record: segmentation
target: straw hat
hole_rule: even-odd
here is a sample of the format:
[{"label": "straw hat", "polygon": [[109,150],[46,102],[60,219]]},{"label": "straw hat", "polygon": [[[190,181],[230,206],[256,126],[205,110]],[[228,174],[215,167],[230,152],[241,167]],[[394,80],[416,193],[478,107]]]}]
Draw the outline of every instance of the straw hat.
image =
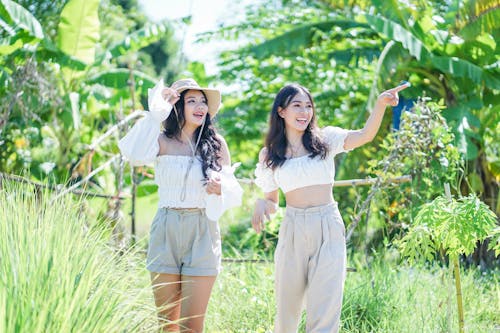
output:
[{"label": "straw hat", "polygon": [[186,90],[199,90],[204,92],[207,99],[208,109],[208,113],[212,119],[218,111],[221,103],[221,94],[219,90],[208,88],[204,88],[200,87],[196,81],[192,79],[182,79],[173,83],[170,88],[174,89],[180,94]]}]

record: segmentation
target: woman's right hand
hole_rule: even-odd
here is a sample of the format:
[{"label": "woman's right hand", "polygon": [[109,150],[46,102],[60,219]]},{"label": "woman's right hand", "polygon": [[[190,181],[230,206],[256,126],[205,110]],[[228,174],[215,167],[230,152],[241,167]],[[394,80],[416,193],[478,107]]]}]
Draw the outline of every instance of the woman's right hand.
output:
[{"label": "woman's right hand", "polygon": [[252,218],[252,225],[255,231],[259,233],[264,230],[265,224],[265,219],[270,220],[270,214],[276,212],[276,205],[268,200],[262,199],[258,199],[255,204],[254,212]]},{"label": "woman's right hand", "polygon": [[180,95],[176,90],[167,87],[163,89],[161,95],[166,101],[172,105],[173,105],[179,100],[180,96]]}]

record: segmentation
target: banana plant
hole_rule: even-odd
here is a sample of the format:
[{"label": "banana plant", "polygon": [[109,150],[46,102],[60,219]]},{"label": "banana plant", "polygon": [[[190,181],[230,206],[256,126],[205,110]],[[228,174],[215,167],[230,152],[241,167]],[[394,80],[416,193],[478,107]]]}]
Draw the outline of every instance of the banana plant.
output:
[{"label": "banana plant", "polygon": [[[500,72],[498,56],[498,37],[500,33],[500,8],[497,1],[491,0],[482,1],[402,3],[394,0],[386,1],[379,0],[355,2],[358,9],[354,11],[354,2],[324,0],[311,2],[312,6],[305,8],[296,7],[294,13],[287,16],[279,11],[275,14],[283,23],[266,31],[266,26],[260,26],[246,35],[256,36],[249,44],[231,53],[223,53],[221,65],[241,73],[241,77],[247,78],[252,74],[270,82],[288,81],[292,76],[282,64],[295,63],[294,70],[300,72],[299,66],[308,67],[298,76],[302,82],[309,82],[310,88],[324,91],[315,99],[320,102],[344,97],[343,87],[338,85],[339,80],[331,79],[343,71],[354,77],[359,62],[371,64],[376,57],[378,64],[369,68],[375,80],[369,93],[368,111],[378,91],[402,79],[411,81],[413,87],[408,91],[414,96],[428,96],[445,104],[443,115],[454,132],[457,146],[469,165],[464,191],[482,193],[488,196],[487,200],[498,197],[495,179],[500,179],[496,159],[492,152],[500,150],[500,143],[494,143],[494,148],[486,148],[486,142],[494,142],[492,135],[500,118],[497,108],[500,88]],[[254,62],[259,63],[258,69],[271,68],[269,78],[251,67]],[[329,109],[351,109],[352,105],[347,106],[329,105]],[[365,116],[361,114],[350,125],[356,127]],[[229,80],[238,80],[238,75],[227,74]],[[317,8],[313,16],[311,7]],[[281,5],[284,9],[287,2],[283,1]],[[236,107],[244,110],[244,104]]]},{"label": "banana plant", "polygon": [[[130,100],[138,100],[156,80],[138,70],[118,68],[117,57],[133,54],[143,47],[159,40],[170,29],[167,22],[149,25],[128,35],[122,40],[104,50],[100,50],[98,43],[100,39],[99,0],[71,0],[67,2],[61,13],[55,42],[48,38],[38,20],[26,9],[11,0],[0,0],[0,24],[5,32],[0,35],[0,95],[6,107],[0,116],[0,140],[6,148],[1,154],[0,169],[7,171],[13,171],[20,167],[30,167],[34,176],[43,177],[50,169],[58,181],[64,180],[68,173],[80,169],[73,167],[85,151],[85,143],[89,144],[115,122],[118,107],[127,107]],[[26,86],[16,86],[15,81],[19,74],[16,70],[31,63],[50,77],[46,90],[57,96],[58,103],[49,103],[44,109],[32,96],[37,93],[27,93]],[[33,128],[33,135],[27,140],[21,140],[26,134],[25,128]],[[22,152],[32,152],[22,163]],[[132,83],[135,89],[133,97],[129,88]]]}]

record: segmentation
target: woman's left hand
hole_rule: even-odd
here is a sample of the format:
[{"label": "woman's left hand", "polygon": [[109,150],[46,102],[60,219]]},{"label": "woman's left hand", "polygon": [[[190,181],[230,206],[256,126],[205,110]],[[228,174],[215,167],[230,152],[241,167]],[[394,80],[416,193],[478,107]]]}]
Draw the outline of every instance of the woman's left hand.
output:
[{"label": "woman's left hand", "polygon": [[207,182],[206,187],[206,191],[208,194],[212,194],[221,195],[221,181],[220,176],[216,176],[214,177],[210,177]]},{"label": "woman's left hand", "polygon": [[409,83],[404,83],[394,88],[387,90],[383,92],[379,95],[378,100],[380,102],[385,106],[389,105],[394,107],[398,105],[399,101],[399,99],[398,92],[407,88],[410,86]]}]

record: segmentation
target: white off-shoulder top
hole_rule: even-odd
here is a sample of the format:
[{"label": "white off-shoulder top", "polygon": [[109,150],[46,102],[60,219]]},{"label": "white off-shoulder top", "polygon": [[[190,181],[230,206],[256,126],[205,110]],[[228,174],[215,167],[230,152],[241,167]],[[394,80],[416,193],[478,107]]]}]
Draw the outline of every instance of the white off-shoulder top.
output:
[{"label": "white off-shoulder top", "polygon": [[[164,87],[162,80],[153,89],[148,90],[148,98],[149,112],[144,112],[144,115],[118,143],[121,152],[133,167],[154,163],[155,171],[155,182],[158,186],[159,199],[158,208],[205,208],[207,217],[212,220],[218,220],[227,209],[241,205],[243,190],[234,175],[235,166],[222,166],[222,171],[207,170],[209,176],[219,176],[221,180],[221,195],[211,194],[206,193],[201,161],[197,155],[193,160],[193,164],[189,169],[189,166],[192,156],[176,155],[159,155],[159,146],[158,139],[161,132],[161,122],[167,119],[172,109],[172,105],[162,98],[161,93]],[[184,186],[185,184],[185,196],[181,199]],[[185,177],[187,169],[190,173]]]},{"label": "white off-shoulder top", "polygon": [[266,193],[274,191],[281,188],[284,193],[289,192],[298,188],[315,185],[328,184],[333,184],[335,176],[335,171],[334,156],[339,153],[344,152],[344,142],[349,131],[338,127],[329,126],[321,129],[321,133],[329,147],[329,152],[324,160],[319,155],[312,158],[307,155],[299,157],[287,159],[283,165],[273,170],[262,163],[257,163],[255,171],[255,183]]}]

